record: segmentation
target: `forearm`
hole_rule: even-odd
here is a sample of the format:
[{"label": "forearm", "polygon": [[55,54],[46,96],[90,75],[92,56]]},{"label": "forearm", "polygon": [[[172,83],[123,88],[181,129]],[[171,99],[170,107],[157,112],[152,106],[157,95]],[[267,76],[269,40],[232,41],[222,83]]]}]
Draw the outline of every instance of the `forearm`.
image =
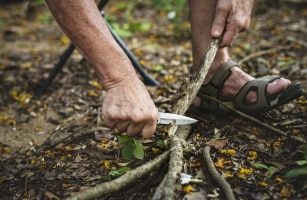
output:
[{"label": "forearm", "polygon": [[101,79],[103,84],[106,89],[112,88],[112,85],[122,81],[128,77],[135,78],[136,74],[128,58],[114,40],[99,12],[94,1],[84,0],[46,0],[48,6],[61,28],[70,38],[79,51],[89,62],[95,69]]}]

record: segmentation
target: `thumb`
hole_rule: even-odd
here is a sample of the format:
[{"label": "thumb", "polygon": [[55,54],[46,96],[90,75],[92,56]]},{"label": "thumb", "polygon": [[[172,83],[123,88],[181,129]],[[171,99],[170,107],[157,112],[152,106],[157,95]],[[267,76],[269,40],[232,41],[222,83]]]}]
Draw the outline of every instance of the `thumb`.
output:
[{"label": "thumb", "polygon": [[214,18],[211,32],[211,36],[214,38],[216,38],[220,37],[223,33],[225,29],[227,17],[227,12],[222,12],[218,10],[217,11],[215,15],[215,18]]}]

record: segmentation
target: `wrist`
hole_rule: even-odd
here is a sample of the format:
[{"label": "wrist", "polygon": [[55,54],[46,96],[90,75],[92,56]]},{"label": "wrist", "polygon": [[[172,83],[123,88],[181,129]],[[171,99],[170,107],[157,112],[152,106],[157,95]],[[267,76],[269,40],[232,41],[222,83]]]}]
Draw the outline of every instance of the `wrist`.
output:
[{"label": "wrist", "polygon": [[118,72],[122,72],[122,74],[114,75],[113,75],[106,77],[102,78],[101,80],[103,87],[105,90],[109,90],[115,87],[119,87],[123,86],[128,85],[128,83],[134,82],[138,77],[136,73],[125,73],[119,70]]}]

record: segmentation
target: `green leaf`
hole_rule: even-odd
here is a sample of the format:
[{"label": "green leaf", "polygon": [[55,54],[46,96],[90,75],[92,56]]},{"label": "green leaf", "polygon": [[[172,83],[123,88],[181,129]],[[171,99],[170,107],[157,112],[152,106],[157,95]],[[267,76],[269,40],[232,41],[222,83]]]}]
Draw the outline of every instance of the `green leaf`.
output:
[{"label": "green leaf", "polygon": [[303,175],[307,175],[307,166],[303,167],[302,167],[294,169],[286,173],[285,177],[288,178],[297,177]]},{"label": "green leaf", "polygon": [[134,144],[137,146],[142,146],[142,144],[139,140],[133,139]]},{"label": "green leaf", "polygon": [[117,170],[111,170],[109,173],[110,176],[118,176],[122,174]]},{"label": "green leaf", "polygon": [[126,167],[122,167],[117,170],[121,173],[125,173],[132,170],[130,167],[124,166]]},{"label": "green leaf", "polygon": [[131,171],[132,169],[129,167],[122,167],[117,170],[111,170],[109,173],[110,176],[119,176],[127,172],[127,171]]},{"label": "green leaf", "polygon": [[162,70],[163,70],[163,66],[159,65],[154,66],[152,69],[154,70],[152,71],[158,72]]},{"label": "green leaf", "polygon": [[157,146],[161,148],[164,148],[165,145],[163,141],[162,140],[158,140],[157,142]]},{"label": "green leaf", "polygon": [[307,164],[307,160],[300,160],[295,162],[297,163],[297,164],[301,166]]},{"label": "green leaf", "polygon": [[265,179],[269,179],[277,172],[277,168],[272,166],[271,167],[270,166],[265,174],[266,175]]},{"label": "green leaf", "polygon": [[135,146],[133,143],[129,142],[128,142],[124,144],[121,151],[122,155],[124,159],[131,160],[133,158]]},{"label": "green leaf", "polygon": [[131,140],[133,139],[131,138],[130,138],[127,136],[119,136],[117,137],[119,142],[122,143],[126,143],[130,141]]},{"label": "green leaf", "polygon": [[144,157],[144,151],[142,143],[139,141],[137,141],[136,144],[133,155],[134,155],[135,158],[139,159],[143,159]]},{"label": "green leaf", "polygon": [[256,163],[254,164],[256,168],[260,168],[269,169],[269,167],[267,165],[259,163]]}]

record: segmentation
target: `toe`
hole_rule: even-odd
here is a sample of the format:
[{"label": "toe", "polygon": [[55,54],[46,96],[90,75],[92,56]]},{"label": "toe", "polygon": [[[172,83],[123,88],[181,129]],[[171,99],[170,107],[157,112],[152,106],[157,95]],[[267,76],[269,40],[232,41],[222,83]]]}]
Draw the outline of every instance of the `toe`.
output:
[{"label": "toe", "polygon": [[281,93],[288,88],[291,83],[288,79],[283,78],[279,78],[281,79],[278,79],[268,85],[267,90],[269,96],[273,96],[277,95]]}]

